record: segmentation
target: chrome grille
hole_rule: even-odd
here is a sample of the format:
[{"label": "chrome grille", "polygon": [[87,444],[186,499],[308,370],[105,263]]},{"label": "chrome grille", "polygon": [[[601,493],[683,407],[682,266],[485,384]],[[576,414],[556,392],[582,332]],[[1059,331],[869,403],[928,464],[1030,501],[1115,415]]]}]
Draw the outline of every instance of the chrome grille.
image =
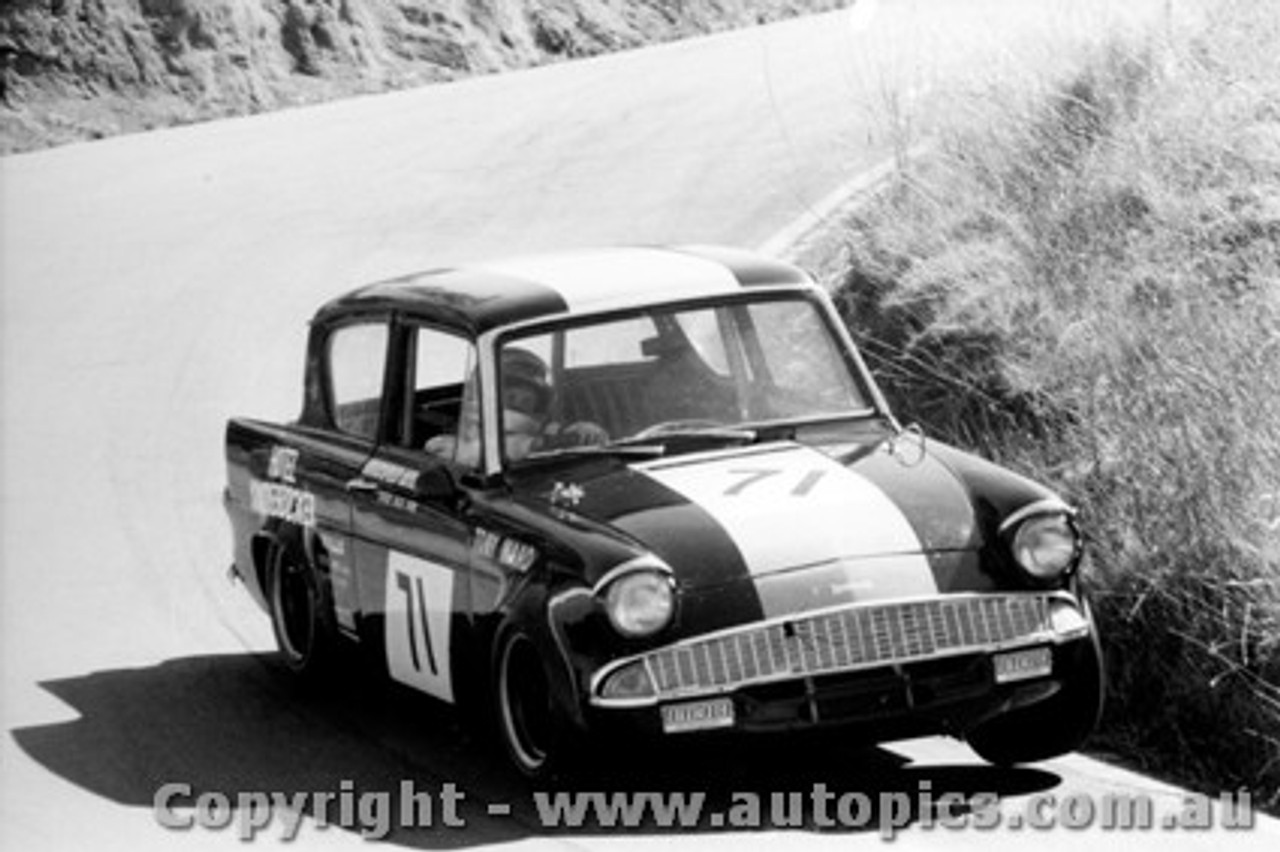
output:
[{"label": "chrome grille", "polygon": [[748,626],[674,644],[642,656],[661,699],[721,691],[755,683],[916,661],[1016,644],[1053,639],[1048,600],[1044,595],[971,595],[875,604],[862,604]]}]

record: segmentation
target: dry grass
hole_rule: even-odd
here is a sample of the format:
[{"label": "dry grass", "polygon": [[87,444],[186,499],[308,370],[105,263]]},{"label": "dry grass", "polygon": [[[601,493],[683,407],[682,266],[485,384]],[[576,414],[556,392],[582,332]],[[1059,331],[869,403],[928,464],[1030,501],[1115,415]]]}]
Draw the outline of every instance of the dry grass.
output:
[{"label": "dry grass", "polygon": [[840,296],[849,320],[903,417],[922,421],[933,433],[1036,473],[1081,506],[1093,539],[1091,577],[1107,649],[1111,694],[1096,748],[1208,790],[1251,788],[1257,805],[1280,811],[1280,49],[1280,20],[1267,0],[1228,1],[1193,33],[1116,41],[1086,58],[1075,76],[1036,99],[985,97],[964,125],[944,132],[939,150],[854,223],[849,238],[851,268]]}]

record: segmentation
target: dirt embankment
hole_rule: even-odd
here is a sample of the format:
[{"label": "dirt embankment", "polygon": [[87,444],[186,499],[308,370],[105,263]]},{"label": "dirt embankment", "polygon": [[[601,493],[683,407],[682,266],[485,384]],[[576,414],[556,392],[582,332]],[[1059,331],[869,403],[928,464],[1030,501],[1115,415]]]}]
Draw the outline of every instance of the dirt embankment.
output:
[{"label": "dirt embankment", "polygon": [[290,106],[593,55],[851,5],[851,0],[458,0],[10,0],[0,7],[0,152],[8,153],[181,123],[267,111]]}]

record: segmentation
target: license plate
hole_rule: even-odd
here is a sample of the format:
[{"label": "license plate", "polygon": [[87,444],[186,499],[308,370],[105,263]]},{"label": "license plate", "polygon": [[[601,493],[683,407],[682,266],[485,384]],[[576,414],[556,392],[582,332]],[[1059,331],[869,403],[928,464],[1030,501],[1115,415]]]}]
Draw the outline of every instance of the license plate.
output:
[{"label": "license plate", "polygon": [[695,701],[662,706],[663,729],[665,733],[672,733],[719,728],[732,726],[734,722],[734,710],[732,700],[726,697]]},{"label": "license plate", "polygon": [[1006,683],[1048,675],[1052,669],[1052,656],[1049,648],[1042,647],[998,654],[993,657],[996,683]]}]

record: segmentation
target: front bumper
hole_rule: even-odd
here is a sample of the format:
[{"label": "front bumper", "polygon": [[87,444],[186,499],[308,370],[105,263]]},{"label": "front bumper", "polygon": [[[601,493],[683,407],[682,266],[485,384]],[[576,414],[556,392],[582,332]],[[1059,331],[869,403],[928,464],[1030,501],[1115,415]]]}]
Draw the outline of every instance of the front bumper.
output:
[{"label": "front bumper", "polygon": [[[998,713],[1049,697],[1091,648],[1092,625],[1077,598],[1065,592],[968,594],[857,604],[759,622],[684,640],[609,664],[591,680],[591,715],[606,728],[618,723],[661,732],[667,707],[690,708],[694,721],[683,730],[707,728],[760,731],[861,724],[874,739],[943,731],[960,732]],[[1021,655],[1049,662],[1028,671],[997,673],[996,658]]]}]

